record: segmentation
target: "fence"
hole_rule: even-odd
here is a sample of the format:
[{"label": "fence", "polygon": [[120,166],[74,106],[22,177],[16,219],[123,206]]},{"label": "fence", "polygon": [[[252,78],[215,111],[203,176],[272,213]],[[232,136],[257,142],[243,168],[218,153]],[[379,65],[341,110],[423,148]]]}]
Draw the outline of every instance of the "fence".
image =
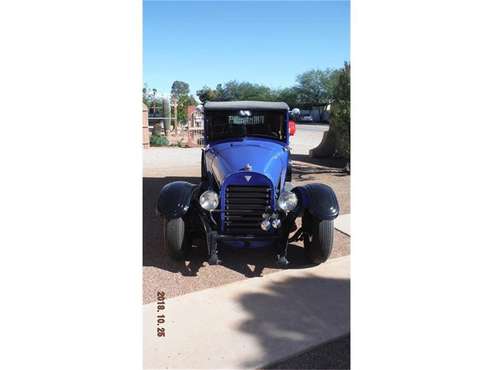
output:
[{"label": "fence", "polygon": [[[204,145],[204,122],[202,112],[189,110],[188,119],[186,125],[179,125],[176,117],[166,117],[149,115],[149,108],[143,103],[143,143],[144,148],[150,148],[150,135],[155,134],[167,137],[171,145],[178,144],[185,142],[189,146],[199,146]],[[171,129],[170,125],[164,125],[167,120],[175,123],[173,128]],[[156,131],[155,129],[156,124],[160,126]]]}]

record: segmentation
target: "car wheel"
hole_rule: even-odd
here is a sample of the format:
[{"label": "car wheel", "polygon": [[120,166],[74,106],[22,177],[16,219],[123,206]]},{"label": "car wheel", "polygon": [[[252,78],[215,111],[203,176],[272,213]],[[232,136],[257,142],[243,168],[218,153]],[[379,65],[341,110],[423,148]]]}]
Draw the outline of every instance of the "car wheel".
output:
[{"label": "car wheel", "polygon": [[175,219],[167,220],[165,219],[163,223],[163,230],[165,247],[169,255],[174,259],[179,260],[183,260],[191,247],[191,240],[188,233],[186,231],[186,226],[185,221],[181,218],[177,218]]},{"label": "car wheel", "polygon": [[302,218],[303,228],[306,231],[304,235],[304,246],[305,254],[311,263],[318,264],[325,262],[329,257],[332,250],[334,234],[334,220],[320,220],[309,214],[307,214]]}]

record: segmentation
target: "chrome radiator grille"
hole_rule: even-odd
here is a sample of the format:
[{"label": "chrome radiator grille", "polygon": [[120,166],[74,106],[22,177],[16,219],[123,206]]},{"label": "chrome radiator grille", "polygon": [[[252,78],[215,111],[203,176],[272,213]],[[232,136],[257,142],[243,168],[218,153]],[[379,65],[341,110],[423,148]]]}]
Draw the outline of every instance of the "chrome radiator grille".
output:
[{"label": "chrome radiator grille", "polygon": [[260,227],[262,216],[271,205],[271,189],[267,186],[251,186],[229,185],[226,190],[225,199],[224,230],[226,233],[247,234],[254,234],[265,233]]}]

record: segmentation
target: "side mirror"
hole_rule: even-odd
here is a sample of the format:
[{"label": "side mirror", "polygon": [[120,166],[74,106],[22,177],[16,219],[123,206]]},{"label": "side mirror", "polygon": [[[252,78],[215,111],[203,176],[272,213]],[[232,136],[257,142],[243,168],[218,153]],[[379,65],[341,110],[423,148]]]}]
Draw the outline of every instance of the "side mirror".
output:
[{"label": "side mirror", "polygon": [[289,134],[290,136],[294,136],[296,131],[296,124],[294,120],[289,120]]}]

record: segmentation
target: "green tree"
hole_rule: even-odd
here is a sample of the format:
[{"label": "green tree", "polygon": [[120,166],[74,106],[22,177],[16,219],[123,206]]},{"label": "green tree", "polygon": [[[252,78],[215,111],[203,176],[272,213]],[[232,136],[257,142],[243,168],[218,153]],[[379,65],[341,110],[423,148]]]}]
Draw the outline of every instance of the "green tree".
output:
[{"label": "green tree", "polygon": [[338,77],[339,71],[330,69],[323,70],[315,69],[303,73],[297,76],[297,83],[296,88],[298,92],[297,99],[297,103],[300,105],[305,105],[318,106],[318,108],[320,115],[324,109],[324,106],[329,105],[333,98],[335,85]]},{"label": "green tree", "polygon": [[218,84],[215,89],[205,86],[196,92],[196,94],[202,103],[209,101],[220,101],[243,100],[277,101],[284,101],[292,108],[301,104],[299,96],[299,86],[275,90],[264,85],[245,82],[230,81],[224,84]]},{"label": "green tree", "polygon": [[343,73],[343,67],[342,69],[338,69],[330,71],[330,73],[327,77],[323,82],[325,86],[326,92],[327,90],[327,95],[329,99],[329,103],[333,101],[336,88],[336,86],[339,80],[339,76]]},{"label": "green tree", "polygon": [[196,91],[196,94],[201,102],[204,103],[207,101],[212,101],[216,100],[217,96],[217,91],[212,89],[208,86],[204,86],[201,90]]},{"label": "green tree", "polygon": [[197,103],[195,99],[192,95],[183,95],[178,98],[177,107],[177,117],[179,123],[184,124],[187,122],[187,112],[188,106],[193,105],[197,105]]},{"label": "green tree", "polygon": [[218,84],[215,90],[205,87],[201,90],[197,91],[197,94],[203,103],[208,100],[230,101],[233,100],[248,100],[271,101],[276,100],[276,92],[264,85],[255,84],[248,82],[230,81],[224,84]]},{"label": "green tree", "polygon": [[217,84],[216,87],[215,91],[214,89],[216,96],[216,100],[221,101],[225,101],[226,99],[226,95],[225,90],[222,86],[222,84]]},{"label": "green tree", "polygon": [[171,94],[172,98],[176,100],[177,104],[176,111],[177,119],[179,123],[184,124],[187,120],[187,109],[188,105],[196,104],[195,100],[192,95],[189,95],[189,84],[185,82],[181,81],[174,81],[171,88]]},{"label": "green tree", "polygon": [[151,89],[146,85],[148,84],[144,84],[143,91],[143,101],[147,106],[149,108],[154,100],[155,100],[157,90],[155,89]]},{"label": "green tree", "polygon": [[171,94],[173,97],[178,99],[179,97],[188,95],[189,93],[189,84],[185,82],[181,81],[174,81],[171,88]]},{"label": "green tree", "polygon": [[286,103],[290,106],[291,109],[298,107],[300,104],[299,96],[299,92],[297,87],[291,87],[287,88],[281,89],[275,92],[276,97],[275,98],[276,101],[282,101]]},{"label": "green tree", "polygon": [[341,69],[337,75],[337,80],[334,87],[333,100],[331,107],[331,130],[334,130],[335,134],[337,154],[347,159],[349,164],[350,156],[350,65],[346,61],[343,69]]},{"label": "green tree", "polygon": [[328,72],[320,70],[311,70],[303,73],[297,76],[298,90],[299,94],[299,98],[303,103],[313,105],[323,104],[327,104],[329,100],[329,94],[326,88],[327,85],[326,82],[328,78]]},{"label": "green tree", "polygon": [[[163,108],[163,99],[161,94],[159,94],[157,88],[150,88],[144,83],[143,92],[143,101],[149,109],[149,113],[152,114],[159,113],[161,116]],[[154,109],[155,106],[155,111]]]}]

